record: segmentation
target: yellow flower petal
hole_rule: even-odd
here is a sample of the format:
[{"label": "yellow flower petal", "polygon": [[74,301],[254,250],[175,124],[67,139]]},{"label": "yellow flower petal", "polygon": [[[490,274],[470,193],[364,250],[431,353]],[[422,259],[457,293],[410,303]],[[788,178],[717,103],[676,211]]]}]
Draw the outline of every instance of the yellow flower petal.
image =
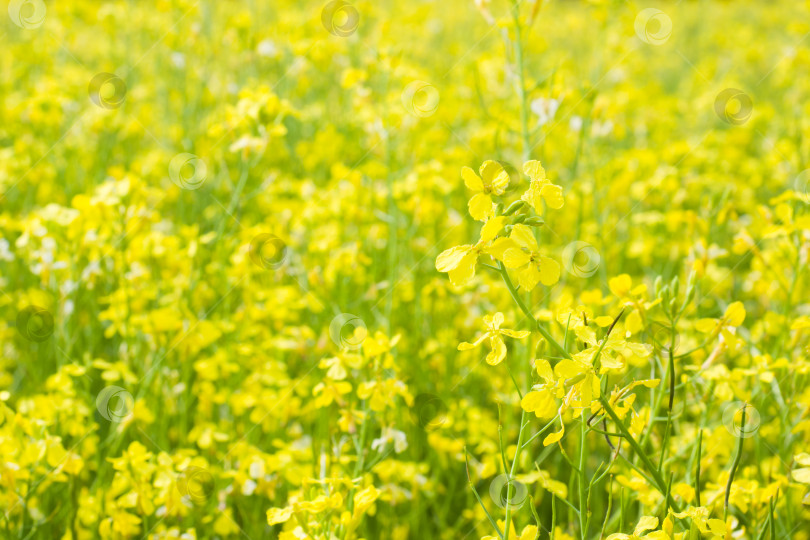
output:
[{"label": "yellow flower petal", "polygon": [[448,272],[458,267],[464,257],[469,251],[472,246],[466,245],[461,246],[457,246],[444,251],[437,257],[435,265],[437,270],[440,272]]},{"label": "yellow flower petal", "polygon": [[645,532],[649,530],[655,529],[658,525],[659,521],[657,517],[643,516],[639,521],[633,533],[635,536],[639,536]]},{"label": "yellow flower petal", "polygon": [[523,166],[523,172],[533,180],[542,180],[546,178],[546,174],[544,169],[541,165],[541,162],[536,160],[530,160],[525,162]]},{"label": "yellow flower petal", "polygon": [[557,442],[563,437],[565,430],[563,425],[560,431],[549,435],[543,440],[543,445],[548,446]]},{"label": "yellow flower petal", "polygon": [[564,204],[564,199],[562,193],[562,187],[554,184],[545,184],[540,189],[540,194],[550,208],[555,209],[560,209]]},{"label": "yellow flower petal", "polygon": [[523,530],[517,540],[535,540],[538,531],[537,526],[533,525],[527,525]]},{"label": "yellow flower petal", "polygon": [[480,237],[482,241],[487,242],[495,238],[505,224],[506,218],[502,216],[500,216],[488,220],[482,227]]},{"label": "yellow flower petal", "polygon": [[557,412],[556,403],[553,395],[548,391],[541,390],[537,391],[532,391],[526,394],[521,401],[521,406],[525,411],[535,413],[538,418],[551,418],[555,416]]},{"label": "yellow flower petal", "polygon": [[704,318],[706,319],[699,319],[695,324],[695,329],[702,333],[709,333],[713,331],[717,326],[717,319]]},{"label": "yellow flower petal", "polygon": [[495,215],[491,197],[487,194],[483,193],[478,193],[469,200],[468,209],[472,218],[479,221],[485,221]]},{"label": "yellow flower petal", "polygon": [[476,192],[480,192],[484,190],[484,185],[482,179],[469,167],[462,167],[461,175],[467,188],[471,190]]},{"label": "yellow flower petal", "polygon": [[521,249],[511,248],[504,251],[503,258],[504,265],[510,268],[518,268],[530,263],[530,256]]},{"label": "yellow flower petal", "polygon": [[486,253],[498,260],[503,261],[504,253],[507,250],[513,248],[518,248],[514,241],[509,238],[501,237],[494,240],[491,245],[482,251]]},{"label": "yellow flower petal", "polygon": [[791,474],[794,480],[801,483],[806,484],[810,484],[810,468],[802,468],[794,470]]},{"label": "yellow flower petal", "polygon": [[560,266],[558,262],[548,257],[540,257],[539,266],[540,281],[546,286],[550,286],[554,284],[559,280],[560,274]]},{"label": "yellow flower petal", "polygon": [[541,273],[534,264],[530,264],[522,269],[518,270],[518,281],[522,289],[529,291],[534,289],[541,278]]},{"label": "yellow flower petal", "polygon": [[488,160],[481,165],[480,172],[485,188],[489,188],[494,194],[499,195],[503,193],[509,182],[509,176],[501,164],[496,161]]},{"label": "yellow flower petal", "polygon": [[737,301],[728,306],[723,317],[727,325],[735,327],[740,326],[743,322],[746,316],[746,312],[742,302]]},{"label": "yellow flower petal", "polygon": [[287,507],[285,508],[270,508],[266,513],[269,526],[278,524],[283,523],[289,520],[292,515],[292,507]]},{"label": "yellow flower petal", "polygon": [[492,365],[496,365],[500,363],[506,356],[506,347],[504,342],[501,338],[496,336],[491,338],[490,343],[493,350],[487,355],[486,360],[488,364]]},{"label": "yellow flower petal", "polygon": [[515,224],[509,237],[513,240],[520,246],[529,249],[529,251],[536,251],[538,247],[535,237],[532,231],[528,226],[521,224]]},{"label": "yellow flower petal", "polygon": [[473,252],[470,251],[461,259],[455,268],[452,269],[447,273],[452,283],[457,286],[462,286],[469,282],[475,275],[475,265],[477,261],[477,255]]},{"label": "yellow flower petal", "polygon": [[708,522],[709,528],[713,534],[723,537],[725,537],[726,531],[726,525],[723,520],[717,519],[709,519]]},{"label": "yellow flower petal", "polygon": [[803,452],[794,456],[794,461],[795,461],[801,465],[806,466],[810,466],[810,454],[806,453]]}]

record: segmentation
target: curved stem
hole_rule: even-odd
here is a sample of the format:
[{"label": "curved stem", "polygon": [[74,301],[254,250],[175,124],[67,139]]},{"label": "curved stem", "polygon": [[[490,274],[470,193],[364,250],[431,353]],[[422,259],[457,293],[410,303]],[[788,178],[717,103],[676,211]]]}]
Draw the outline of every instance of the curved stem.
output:
[{"label": "curved stem", "polygon": [[610,405],[608,401],[603,395],[599,399],[606,411],[640,459],[656,484],[656,488],[660,493],[666,497],[669,502],[669,506],[673,508],[676,512],[681,512],[680,507],[667,491],[667,485],[660,472],[644,452],[639,444],[632,435]]},{"label": "curved stem", "polygon": [[557,352],[567,359],[571,359],[571,356],[565,348],[557,342],[549,332],[540,322],[536,320],[534,316],[520,297],[510,278],[506,269],[502,262],[498,261],[498,267],[503,279],[511,296],[526,316],[533,322],[536,329]]}]

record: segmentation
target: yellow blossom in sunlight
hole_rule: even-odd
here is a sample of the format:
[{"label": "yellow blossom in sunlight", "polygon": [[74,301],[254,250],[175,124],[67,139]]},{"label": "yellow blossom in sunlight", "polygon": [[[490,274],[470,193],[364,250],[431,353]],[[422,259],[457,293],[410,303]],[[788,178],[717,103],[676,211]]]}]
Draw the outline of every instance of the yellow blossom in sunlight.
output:
[{"label": "yellow blossom in sunlight", "polygon": [[[538,528],[534,525],[528,525],[524,527],[519,535],[516,532],[514,526],[514,522],[510,522],[509,537],[518,540],[535,540],[538,534]],[[495,536],[483,536],[480,540],[500,540],[500,538]],[[502,531],[505,527],[505,522],[502,520],[498,520],[498,526]]]},{"label": "yellow blossom in sunlight", "polygon": [[518,269],[517,273],[520,286],[526,290],[532,291],[539,281],[548,287],[558,281],[560,276],[560,266],[554,259],[541,255],[538,250],[538,245],[530,228],[521,224],[515,224],[509,238],[519,246],[506,249],[503,254],[503,262],[507,268]]},{"label": "yellow blossom in sunlight", "polygon": [[680,518],[689,518],[698,528],[702,534],[712,534],[712,538],[719,539],[725,538],[727,530],[726,523],[720,519],[709,518],[710,514],[710,510],[705,507],[696,507],[690,506],[682,513],[673,512],[674,516]]},{"label": "yellow blossom in sunlight", "polygon": [[739,326],[744,322],[746,315],[746,311],[742,303],[737,301],[728,305],[722,318],[716,319],[707,318],[696,321],[696,329],[701,332],[710,334],[712,336],[721,335],[727,347],[732,351],[736,350],[739,340],[733,333],[735,328]]},{"label": "yellow blossom in sunlight", "polygon": [[468,209],[473,219],[480,221],[487,221],[494,216],[494,211],[492,195],[502,195],[509,183],[509,175],[499,163],[490,159],[481,164],[479,171],[480,176],[468,167],[462,168],[461,174],[467,188],[477,193],[469,200]]},{"label": "yellow blossom in sunlight", "polygon": [[646,532],[658,527],[659,522],[658,517],[644,516],[641,517],[632,534],[615,533],[607,537],[607,540],[670,540],[671,537],[663,531]]},{"label": "yellow blossom in sunlight", "polygon": [[505,224],[505,217],[495,217],[486,222],[481,229],[479,241],[473,245],[464,245],[451,248],[439,254],[436,260],[436,269],[441,272],[447,272],[452,283],[457,286],[466,285],[475,275],[475,268],[479,255],[487,254],[500,259],[504,250],[512,245],[508,238],[495,238]]},{"label": "yellow blossom in sunlight", "polygon": [[539,418],[553,418],[557,413],[556,400],[563,397],[565,390],[562,381],[558,380],[548,362],[543,359],[535,361],[535,368],[542,381],[541,383],[533,385],[531,391],[527,392],[521,400],[521,406],[525,411],[534,413]]},{"label": "yellow blossom in sunlight", "polygon": [[458,345],[458,350],[463,351],[470,350],[480,345],[486,340],[489,340],[490,351],[486,358],[487,363],[491,365],[496,365],[503,361],[506,356],[506,346],[502,336],[506,336],[517,339],[522,339],[530,335],[530,331],[518,331],[499,328],[504,321],[504,317],[502,313],[498,312],[493,315],[486,315],[483,319],[486,332],[472,343],[463,342]]},{"label": "yellow blossom in sunlight", "polygon": [[520,197],[538,212],[542,212],[543,206],[543,200],[550,208],[557,209],[562,208],[564,201],[561,187],[550,182],[546,177],[546,173],[539,161],[532,160],[524,163],[523,168],[524,173],[530,178],[530,188]]}]

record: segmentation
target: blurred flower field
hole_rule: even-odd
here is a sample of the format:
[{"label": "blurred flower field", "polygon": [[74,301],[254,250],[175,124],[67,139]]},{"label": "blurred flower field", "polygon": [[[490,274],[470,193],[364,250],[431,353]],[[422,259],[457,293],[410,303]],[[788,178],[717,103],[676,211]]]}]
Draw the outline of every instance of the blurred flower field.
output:
[{"label": "blurred flower field", "polygon": [[106,1],[9,0],[0,30],[0,326],[0,539],[300,539],[810,540],[810,79],[810,3],[701,0],[649,4],[616,0],[496,0]]}]

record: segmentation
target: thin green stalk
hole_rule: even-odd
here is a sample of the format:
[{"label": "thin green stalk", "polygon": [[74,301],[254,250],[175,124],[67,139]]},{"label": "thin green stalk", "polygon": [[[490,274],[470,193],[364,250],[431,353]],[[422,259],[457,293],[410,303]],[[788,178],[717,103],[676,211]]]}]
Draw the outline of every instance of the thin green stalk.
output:
[{"label": "thin green stalk", "polygon": [[580,509],[579,513],[580,529],[580,535],[582,540],[586,540],[588,527],[587,514],[587,493],[585,473],[586,471],[586,459],[587,423],[584,416],[586,412],[583,408],[581,423],[581,428],[579,469],[578,473],[579,479],[579,499]]},{"label": "thin green stalk", "polygon": [[[666,491],[666,483],[657,467],[653,464],[624,424],[619,418],[604,395],[599,398],[602,405],[608,414],[623,434],[625,438],[641,460],[654,481],[659,492],[663,495],[667,496]],[[668,498],[670,506],[677,512],[681,512],[680,506],[669,494]]]},{"label": "thin green stalk", "polygon": [[600,535],[600,539],[605,538],[605,534],[612,508],[612,489],[613,477],[611,474],[608,490],[608,502],[605,517],[601,530]]},{"label": "thin green stalk", "polygon": [[740,462],[743,448],[745,430],[746,414],[747,403],[742,406],[740,429],[740,433],[738,439],[737,451],[730,470],[726,487],[726,491],[724,501],[724,522],[727,519],[729,503],[730,492],[735,474]]},{"label": "thin green stalk", "polygon": [[496,522],[490,514],[487,509],[479,495],[472,481],[469,469],[468,456],[466,446],[464,447],[465,457],[465,464],[468,481],[469,486],[473,492],[479,504],[484,511],[492,526],[500,538],[503,540],[504,536],[498,527]]},{"label": "thin green stalk", "polygon": [[555,536],[556,524],[557,519],[556,510],[556,501],[557,497],[556,494],[552,494],[552,520],[551,527],[550,540],[554,540]]},{"label": "thin green stalk", "polygon": [[512,487],[511,485],[516,473],[517,464],[522,450],[522,442],[524,429],[526,425],[526,411],[522,409],[518,439],[515,454],[509,476],[507,487],[507,495],[505,519],[504,536],[505,540],[509,540],[511,516],[511,507]]},{"label": "thin green stalk", "polygon": [[520,297],[510,278],[506,269],[502,262],[498,261],[498,267],[503,279],[511,296],[526,317],[532,321],[537,330],[546,340],[552,347],[566,359],[571,359],[571,355],[556,340],[540,322],[536,320],[534,316]]},{"label": "thin green stalk", "polygon": [[701,506],[700,476],[701,466],[701,458],[702,436],[702,428],[699,433],[697,449],[696,468],[695,486],[694,486],[696,498],[696,503],[698,507]]},{"label": "thin green stalk", "polygon": [[523,445],[524,448],[531,443],[535,439],[543,434],[555,424],[557,417],[555,416],[549,423],[545,425],[542,429],[527,440]]}]

